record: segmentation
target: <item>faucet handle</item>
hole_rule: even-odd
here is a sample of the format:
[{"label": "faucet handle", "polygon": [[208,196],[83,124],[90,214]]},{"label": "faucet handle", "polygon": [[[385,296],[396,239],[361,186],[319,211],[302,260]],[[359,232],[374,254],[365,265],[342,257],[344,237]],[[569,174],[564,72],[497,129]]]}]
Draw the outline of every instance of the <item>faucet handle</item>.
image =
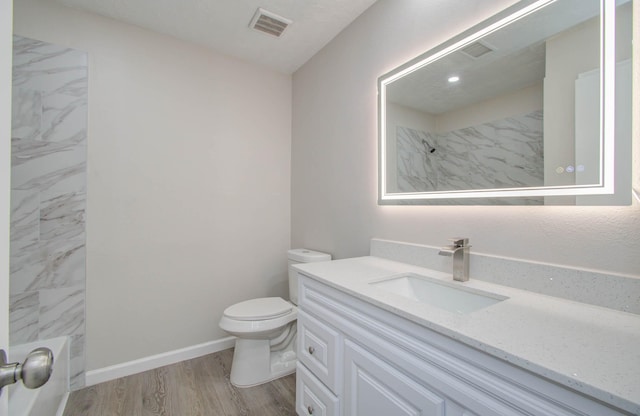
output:
[{"label": "faucet handle", "polygon": [[460,247],[471,247],[467,244],[469,243],[469,239],[468,238],[458,237],[448,239],[453,243],[453,245],[459,248]]}]

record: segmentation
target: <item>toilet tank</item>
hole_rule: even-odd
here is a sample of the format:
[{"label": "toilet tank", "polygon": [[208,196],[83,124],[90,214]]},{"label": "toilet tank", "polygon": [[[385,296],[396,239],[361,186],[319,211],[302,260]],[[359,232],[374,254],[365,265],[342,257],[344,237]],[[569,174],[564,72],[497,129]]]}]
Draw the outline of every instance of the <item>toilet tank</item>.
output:
[{"label": "toilet tank", "polygon": [[289,287],[289,294],[291,302],[297,305],[298,301],[298,274],[292,267],[292,265],[302,263],[308,263],[326,261],[330,261],[332,255],[302,248],[301,249],[294,249],[288,250],[288,265]]}]

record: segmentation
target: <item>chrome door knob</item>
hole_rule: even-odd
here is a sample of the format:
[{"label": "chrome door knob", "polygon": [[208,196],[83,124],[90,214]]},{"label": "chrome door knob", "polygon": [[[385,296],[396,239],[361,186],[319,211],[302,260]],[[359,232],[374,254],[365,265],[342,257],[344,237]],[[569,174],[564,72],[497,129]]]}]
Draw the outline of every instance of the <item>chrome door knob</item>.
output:
[{"label": "chrome door knob", "polygon": [[26,388],[33,389],[38,388],[45,384],[49,379],[52,373],[54,357],[52,351],[47,348],[37,348],[29,353],[23,364],[17,363],[7,363],[7,358],[5,350],[0,350],[0,390],[7,385],[15,383],[21,379]]},{"label": "chrome door knob", "polygon": [[52,352],[50,349],[41,347],[36,349],[29,353],[24,362],[20,368],[20,376],[25,386],[30,389],[35,389],[40,387],[46,383],[52,374],[54,357]]},{"label": "chrome door knob", "polygon": [[309,354],[312,355],[313,355],[315,351],[314,347],[310,346],[309,345],[308,350]]}]

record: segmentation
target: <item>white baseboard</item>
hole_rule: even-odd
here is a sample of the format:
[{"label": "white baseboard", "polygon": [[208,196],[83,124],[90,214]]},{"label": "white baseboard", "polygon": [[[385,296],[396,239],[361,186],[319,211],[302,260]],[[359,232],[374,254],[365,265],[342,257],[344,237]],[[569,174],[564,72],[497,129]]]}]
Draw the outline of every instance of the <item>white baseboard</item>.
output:
[{"label": "white baseboard", "polygon": [[194,358],[224,350],[233,347],[235,343],[235,337],[227,337],[221,339],[179,349],[123,363],[99,369],[87,371],[85,383],[87,387],[104,382],[131,375]]}]

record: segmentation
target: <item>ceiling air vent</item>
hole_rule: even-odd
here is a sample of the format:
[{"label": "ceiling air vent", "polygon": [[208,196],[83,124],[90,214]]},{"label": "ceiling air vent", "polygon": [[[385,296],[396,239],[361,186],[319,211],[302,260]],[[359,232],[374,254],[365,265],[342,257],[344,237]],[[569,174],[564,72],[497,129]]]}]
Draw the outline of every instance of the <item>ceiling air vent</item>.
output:
[{"label": "ceiling air vent", "polygon": [[292,21],[276,14],[260,8],[258,8],[250,24],[250,28],[276,37],[280,37],[288,26],[292,23]]},{"label": "ceiling air vent", "polygon": [[480,41],[476,41],[460,49],[461,52],[474,59],[477,59],[486,54],[494,51],[494,49],[486,44]]}]

